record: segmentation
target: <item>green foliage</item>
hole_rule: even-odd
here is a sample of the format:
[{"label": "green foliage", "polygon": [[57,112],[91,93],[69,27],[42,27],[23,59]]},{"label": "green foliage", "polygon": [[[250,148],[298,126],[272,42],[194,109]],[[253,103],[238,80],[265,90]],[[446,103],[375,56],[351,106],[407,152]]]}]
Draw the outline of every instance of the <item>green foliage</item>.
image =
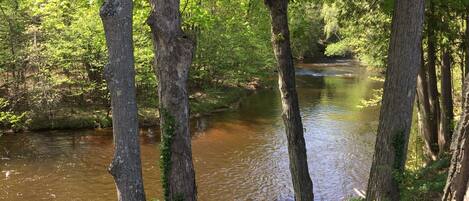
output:
[{"label": "green foliage", "polygon": [[327,56],[345,56],[353,51],[349,45],[349,41],[347,40],[342,40],[335,43],[330,44],[326,47],[325,54]]},{"label": "green foliage", "polygon": [[325,26],[325,32],[331,42],[327,47],[326,54],[330,56],[337,55],[343,55],[349,52],[354,53],[359,60],[368,65],[380,67],[384,67],[387,54],[391,24],[391,13],[389,9],[392,4],[390,1],[382,1],[382,3],[376,3],[376,1],[369,1],[365,0],[353,1],[339,0],[332,3],[326,3],[323,7],[323,15]]},{"label": "green foliage", "polygon": [[365,199],[363,198],[352,198],[347,201],[365,201]]},{"label": "green foliage", "polygon": [[372,91],[372,95],[370,98],[366,99],[363,99],[359,102],[361,103],[357,105],[358,108],[362,108],[378,106],[381,102],[382,101],[383,89],[375,89]]},{"label": "green foliage", "polygon": [[3,128],[11,128],[16,131],[21,130],[23,129],[24,125],[24,121],[26,113],[24,112],[20,114],[16,114],[13,112],[9,111],[5,111],[9,104],[9,102],[3,98],[0,98],[0,129]]},{"label": "green foliage", "polygon": [[268,76],[273,72],[274,60],[270,42],[270,22],[267,11],[261,2],[244,0],[240,2],[226,1],[215,1],[199,3],[196,1],[188,1],[188,5],[180,6],[184,9],[184,29],[191,34],[197,43],[196,53],[191,74],[191,81],[197,86],[202,88],[215,85],[237,85],[251,81],[254,78],[260,78]]},{"label": "green foliage", "polygon": [[322,56],[321,49],[322,44],[320,44],[323,34],[323,26],[321,12],[322,8],[320,4],[314,2],[306,1],[297,1],[289,3],[289,17],[290,39],[292,48],[293,56],[298,59],[301,59],[305,57],[317,58]]},{"label": "green foliage", "polygon": [[412,171],[406,171],[403,176],[401,182],[400,186],[401,190],[401,199],[404,201],[413,201],[418,200],[427,201],[439,199],[440,194],[442,193],[446,182],[447,174],[447,169],[449,166],[449,159],[445,157],[441,159],[430,164],[425,167]]}]

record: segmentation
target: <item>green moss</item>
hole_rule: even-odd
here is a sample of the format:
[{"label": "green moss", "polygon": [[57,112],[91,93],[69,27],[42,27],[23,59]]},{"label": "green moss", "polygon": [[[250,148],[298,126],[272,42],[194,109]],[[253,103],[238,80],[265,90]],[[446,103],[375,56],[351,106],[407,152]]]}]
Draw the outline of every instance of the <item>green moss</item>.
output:
[{"label": "green moss", "polygon": [[273,40],[276,42],[281,42],[285,40],[285,36],[281,33],[277,33],[279,34],[274,34],[273,36]]},{"label": "green moss", "polygon": [[348,201],[365,201],[365,199],[363,198],[352,198],[348,199]]},{"label": "green moss", "polygon": [[392,145],[394,149],[395,155],[393,166],[394,171],[401,172],[403,171],[404,163],[405,163],[404,158],[405,158],[404,151],[405,153],[404,147],[405,149],[405,136],[403,131],[399,131],[393,136]]},{"label": "green moss", "polygon": [[171,169],[171,150],[172,142],[175,130],[175,120],[173,116],[164,108],[160,108],[160,112],[164,121],[163,125],[161,125],[162,131],[161,137],[162,141],[160,145],[160,150],[161,154],[160,159],[160,166],[162,174],[162,182],[164,193],[165,200],[170,201],[170,194],[169,177]]}]

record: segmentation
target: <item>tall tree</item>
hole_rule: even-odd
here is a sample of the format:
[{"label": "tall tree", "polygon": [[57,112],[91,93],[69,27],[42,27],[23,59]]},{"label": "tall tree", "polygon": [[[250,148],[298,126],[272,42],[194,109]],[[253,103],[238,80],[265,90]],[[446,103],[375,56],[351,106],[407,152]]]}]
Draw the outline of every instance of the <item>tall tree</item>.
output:
[{"label": "tall tree", "polygon": [[469,6],[466,6],[466,13],[464,14],[465,18],[465,27],[466,25],[464,37],[464,41],[465,59],[464,57],[465,65],[464,71],[463,73],[465,77],[469,71]]},{"label": "tall tree", "polygon": [[158,87],[161,135],[161,159],[162,177],[165,199],[169,201],[174,200],[181,200],[190,201],[197,200],[197,196],[194,167],[193,166],[191,144],[191,138],[189,130],[189,109],[187,83],[194,50],[194,42],[181,30],[180,4],[179,0],[170,1],[166,0],[151,0],[152,10],[151,14],[147,21],[151,29],[155,51],[155,59],[156,71],[159,81]]},{"label": "tall tree", "polygon": [[282,115],[286,131],[290,164],[290,169],[296,201],[309,201],[313,200],[313,185],[309,174],[303,128],[296,89],[295,76],[295,72],[290,44],[290,36],[288,24],[288,0],[265,0],[264,2],[270,11],[272,27],[272,44],[275,56],[277,60],[279,81],[278,81],[282,104]]},{"label": "tall tree", "polygon": [[424,141],[427,160],[431,161],[437,159],[438,151],[438,135],[436,127],[437,122],[433,122],[433,119],[431,115],[431,111],[429,99],[428,86],[427,71],[427,67],[424,63],[423,58],[423,50],[422,52],[422,62],[421,67],[418,74],[417,81],[417,101],[418,109],[419,127],[419,131]]},{"label": "tall tree", "polygon": [[452,158],[448,172],[448,176],[447,181],[442,199],[444,201],[460,201],[469,200],[469,89],[469,77],[466,76],[465,81],[464,97],[463,110],[460,118],[460,122],[458,126],[458,129],[453,138],[452,144],[451,146]]},{"label": "tall tree", "polygon": [[452,84],[451,67],[451,56],[449,50],[445,50],[442,55],[441,76],[441,111],[440,124],[439,129],[440,127],[438,142],[441,155],[448,149],[451,139],[454,115],[453,112]]},{"label": "tall tree", "polygon": [[[426,13],[427,19],[427,23],[426,27],[427,29],[427,56],[428,60],[427,64],[428,80],[428,89],[430,109],[429,118],[429,130],[431,130],[433,135],[432,137],[438,140],[439,127],[440,113],[440,105],[438,95],[437,79],[436,70],[436,41],[435,26],[434,22],[436,21],[435,14],[435,6],[433,1],[429,1],[429,8]],[[434,148],[432,149],[438,149],[436,144]]]},{"label": "tall tree", "polygon": [[111,96],[113,130],[115,147],[114,157],[110,165],[109,170],[115,181],[119,201],[145,201],[145,196],[141,168],[138,121],[137,112],[135,81],[132,29],[132,14],[133,6],[131,0],[106,0],[102,6],[100,12],[104,27],[109,56],[109,62],[105,68],[105,77]]},{"label": "tall tree", "polygon": [[388,64],[382,104],[373,160],[368,185],[366,200],[370,201],[393,200],[391,201],[399,200],[398,175],[403,172],[406,158],[409,135],[411,125],[417,75],[421,64],[421,44],[424,15],[424,0],[396,0],[393,13],[391,38],[388,55]]}]

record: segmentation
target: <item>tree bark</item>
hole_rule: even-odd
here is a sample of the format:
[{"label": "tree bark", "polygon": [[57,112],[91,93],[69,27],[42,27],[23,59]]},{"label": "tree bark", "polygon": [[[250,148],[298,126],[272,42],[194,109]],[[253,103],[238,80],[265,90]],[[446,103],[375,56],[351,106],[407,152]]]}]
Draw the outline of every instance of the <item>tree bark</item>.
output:
[{"label": "tree bark", "polygon": [[135,81],[134,60],[132,34],[132,0],[106,0],[101,8],[100,13],[103,22],[109,56],[109,62],[105,68],[105,78],[109,88],[111,95],[113,129],[115,149],[114,157],[109,167],[109,171],[114,178],[117,190],[118,201],[145,201],[145,196],[141,168],[140,152],[137,111]]},{"label": "tree bark", "polygon": [[466,12],[465,21],[466,25],[464,41],[465,55],[465,66],[464,77],[469,73],[469,6],[466,7]]},{"label": "tree bark", "polygon": [[444,201],[462,201],[469,200],[469,93],[468,89],[469,85],[469,79],[466,75],[465,81],[464,98],[463,109],[457,131],[454,136],[451,147],[452,157],[449,170],[448,171],[448,176],[447,181],[442,199]]},{"label": "tree bark", "polygon": [[434,14],[434,6],[432,2],[433,1],[429,1],[429,7],[428,16],[427,31],[428,37],[427,35],[428,43],[427,47],[428,61],[427,65],[428,75],[428,86],[430,109],[430,128],[434,133],[434,138],[438,139],[439,128],[440,116],[440,106],[438,94],[437,80],[436,69],[436,41],[435,30],[434,26],[431,22],[436,21]]},{"label": "tree bark", "polygon": [[179,8],[180,4],[179,0],[174,1],[162,0],[151,0],[152,10],[151,14],[147,21],[151,29],[155,51],[155,69],[159,82],[158,88],[161,132],[161,160],[162,176],[165,199],[169,201],[176,200],[192,201],[197,200],[197,194],[195,178],[195,173],[192,160],[191,139],[189,128],[189,107],[187,85],[189,70],[192,62],[194,49],[194,44],[192,40],[188,38],[181,28],[181,20]]},{"label": "tree bark", "polygon": [[453,110],[452,87],[451,72],[451,57],[450,53],[447,49],[442,55],[441,76],[441,107],[440,128],[438,142],[440,151],[440,155],[441,154],[448,150],[450,144],[453,128],[453,121],[454,117]]},{"label": "tree bark", "polygon": [[272,27],[272,44],[278,64],[278,76],[279,89],[281,94],[282,108],[282,116],[286,131],[290,164],[290,169],[296,201],[312,201],[314,197],[313,192],[313,185],[309,174],[303,128],[296,89],[295,76],[295,72],[290,44],[290,38],[288,24],[288,0],[266,0],[264,1],[270,12]]},{"label": "tree bark", "polygon": [[428,161],[433,161],[437,159],[438,151],[438,135],[436,127],[437,122],[433,122],[431,115],[431,111],[429,99],[428,89],[427,69],[423,61],[423,53],[422,55],[422,62],[421,67],[418,74],[417,81],[417,100],[418,106],[419,128],[419,132],[424,140],[426,156]]},{"label": "tree bark", "polygon": [[409,135],[412,120],[413,106],[415,96],[418,71],[421,65],[421,44],[424,15],[424,0],[396,0],[394,9],[391,38],[388,56],[388,63],[379,123],[375,147],[375,152],[371,169],[367,192],[367,201],[376,201],[389,200],[396,201],[400,199],[397,177],[403,172],[406,158]]}]

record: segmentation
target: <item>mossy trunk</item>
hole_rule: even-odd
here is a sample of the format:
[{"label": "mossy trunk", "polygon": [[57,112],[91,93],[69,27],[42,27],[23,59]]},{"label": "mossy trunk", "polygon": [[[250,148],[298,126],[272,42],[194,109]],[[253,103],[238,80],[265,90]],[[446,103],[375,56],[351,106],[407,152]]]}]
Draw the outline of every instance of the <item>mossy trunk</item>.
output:
[{"label": "mossy trunk", "polygon": [[396,0],[394,9],[391,38],[388,55],[388,63],[384,87],[384,91],[374,155],[368,184],[366,201],[381,201],[388,200],[395,201],[400,200],[399,191],[399,178],[404,169],[407,151],[408,142],[412,119],[413,107],[415,98],[417,78],[418,72],[421,66],[421,44],[424,16],[424,0]]},{"label": "mossy trunk", "polygon": [[164,192],[165,192],[165,200],[170,201],[182,200],[187,201],[193,201],[197,200],[197,196],[194,167],[193,165],[191,145],[191,138],[189,130],[189,108],[187,82],[188,82],[189,70],[192,62],[194,49],[194,44],[192,40],[188,38],[181,28],[181,20],[179,8],[179,0],[172,1],[162,0],[151,0],[152,10],[151,14],[147,21],[151,29],[155,51],[155,69],[159,82],[158,87],[161,131],[162,135],[162,145],[161,150],[162,158],[161,162]]},{"label": "mossy trunk", "polygon": [[287,12],[288,4],[288,0],[265,0],[265,3],[269,9],[272,22],[272,42],[274,53],[278,63],[278,76],[279,89],[281,94],[282,110],[282,115],[286,131],[290,164],[290,169],[296,201],[312,201],[314,196],[313,193],[313,185],[309,174],[303,128],[296,89],[295,76],[295,72],[290,44],[290,37],[289,33]]},{"label": "mossy trunk", "polygon": [[144,201],[145,197],[141,167],[138,123],[136,98],[135,79],[134,61],[132,35],[132,0],[107,0],[101,8],[100,13],[104,27],[109,56],[109,62],[105,68],[105,78],[111,95],[112,115],[113,129],[115,149],[114,157],[108,170],[112,175],[116,184],[118,201]]}]

